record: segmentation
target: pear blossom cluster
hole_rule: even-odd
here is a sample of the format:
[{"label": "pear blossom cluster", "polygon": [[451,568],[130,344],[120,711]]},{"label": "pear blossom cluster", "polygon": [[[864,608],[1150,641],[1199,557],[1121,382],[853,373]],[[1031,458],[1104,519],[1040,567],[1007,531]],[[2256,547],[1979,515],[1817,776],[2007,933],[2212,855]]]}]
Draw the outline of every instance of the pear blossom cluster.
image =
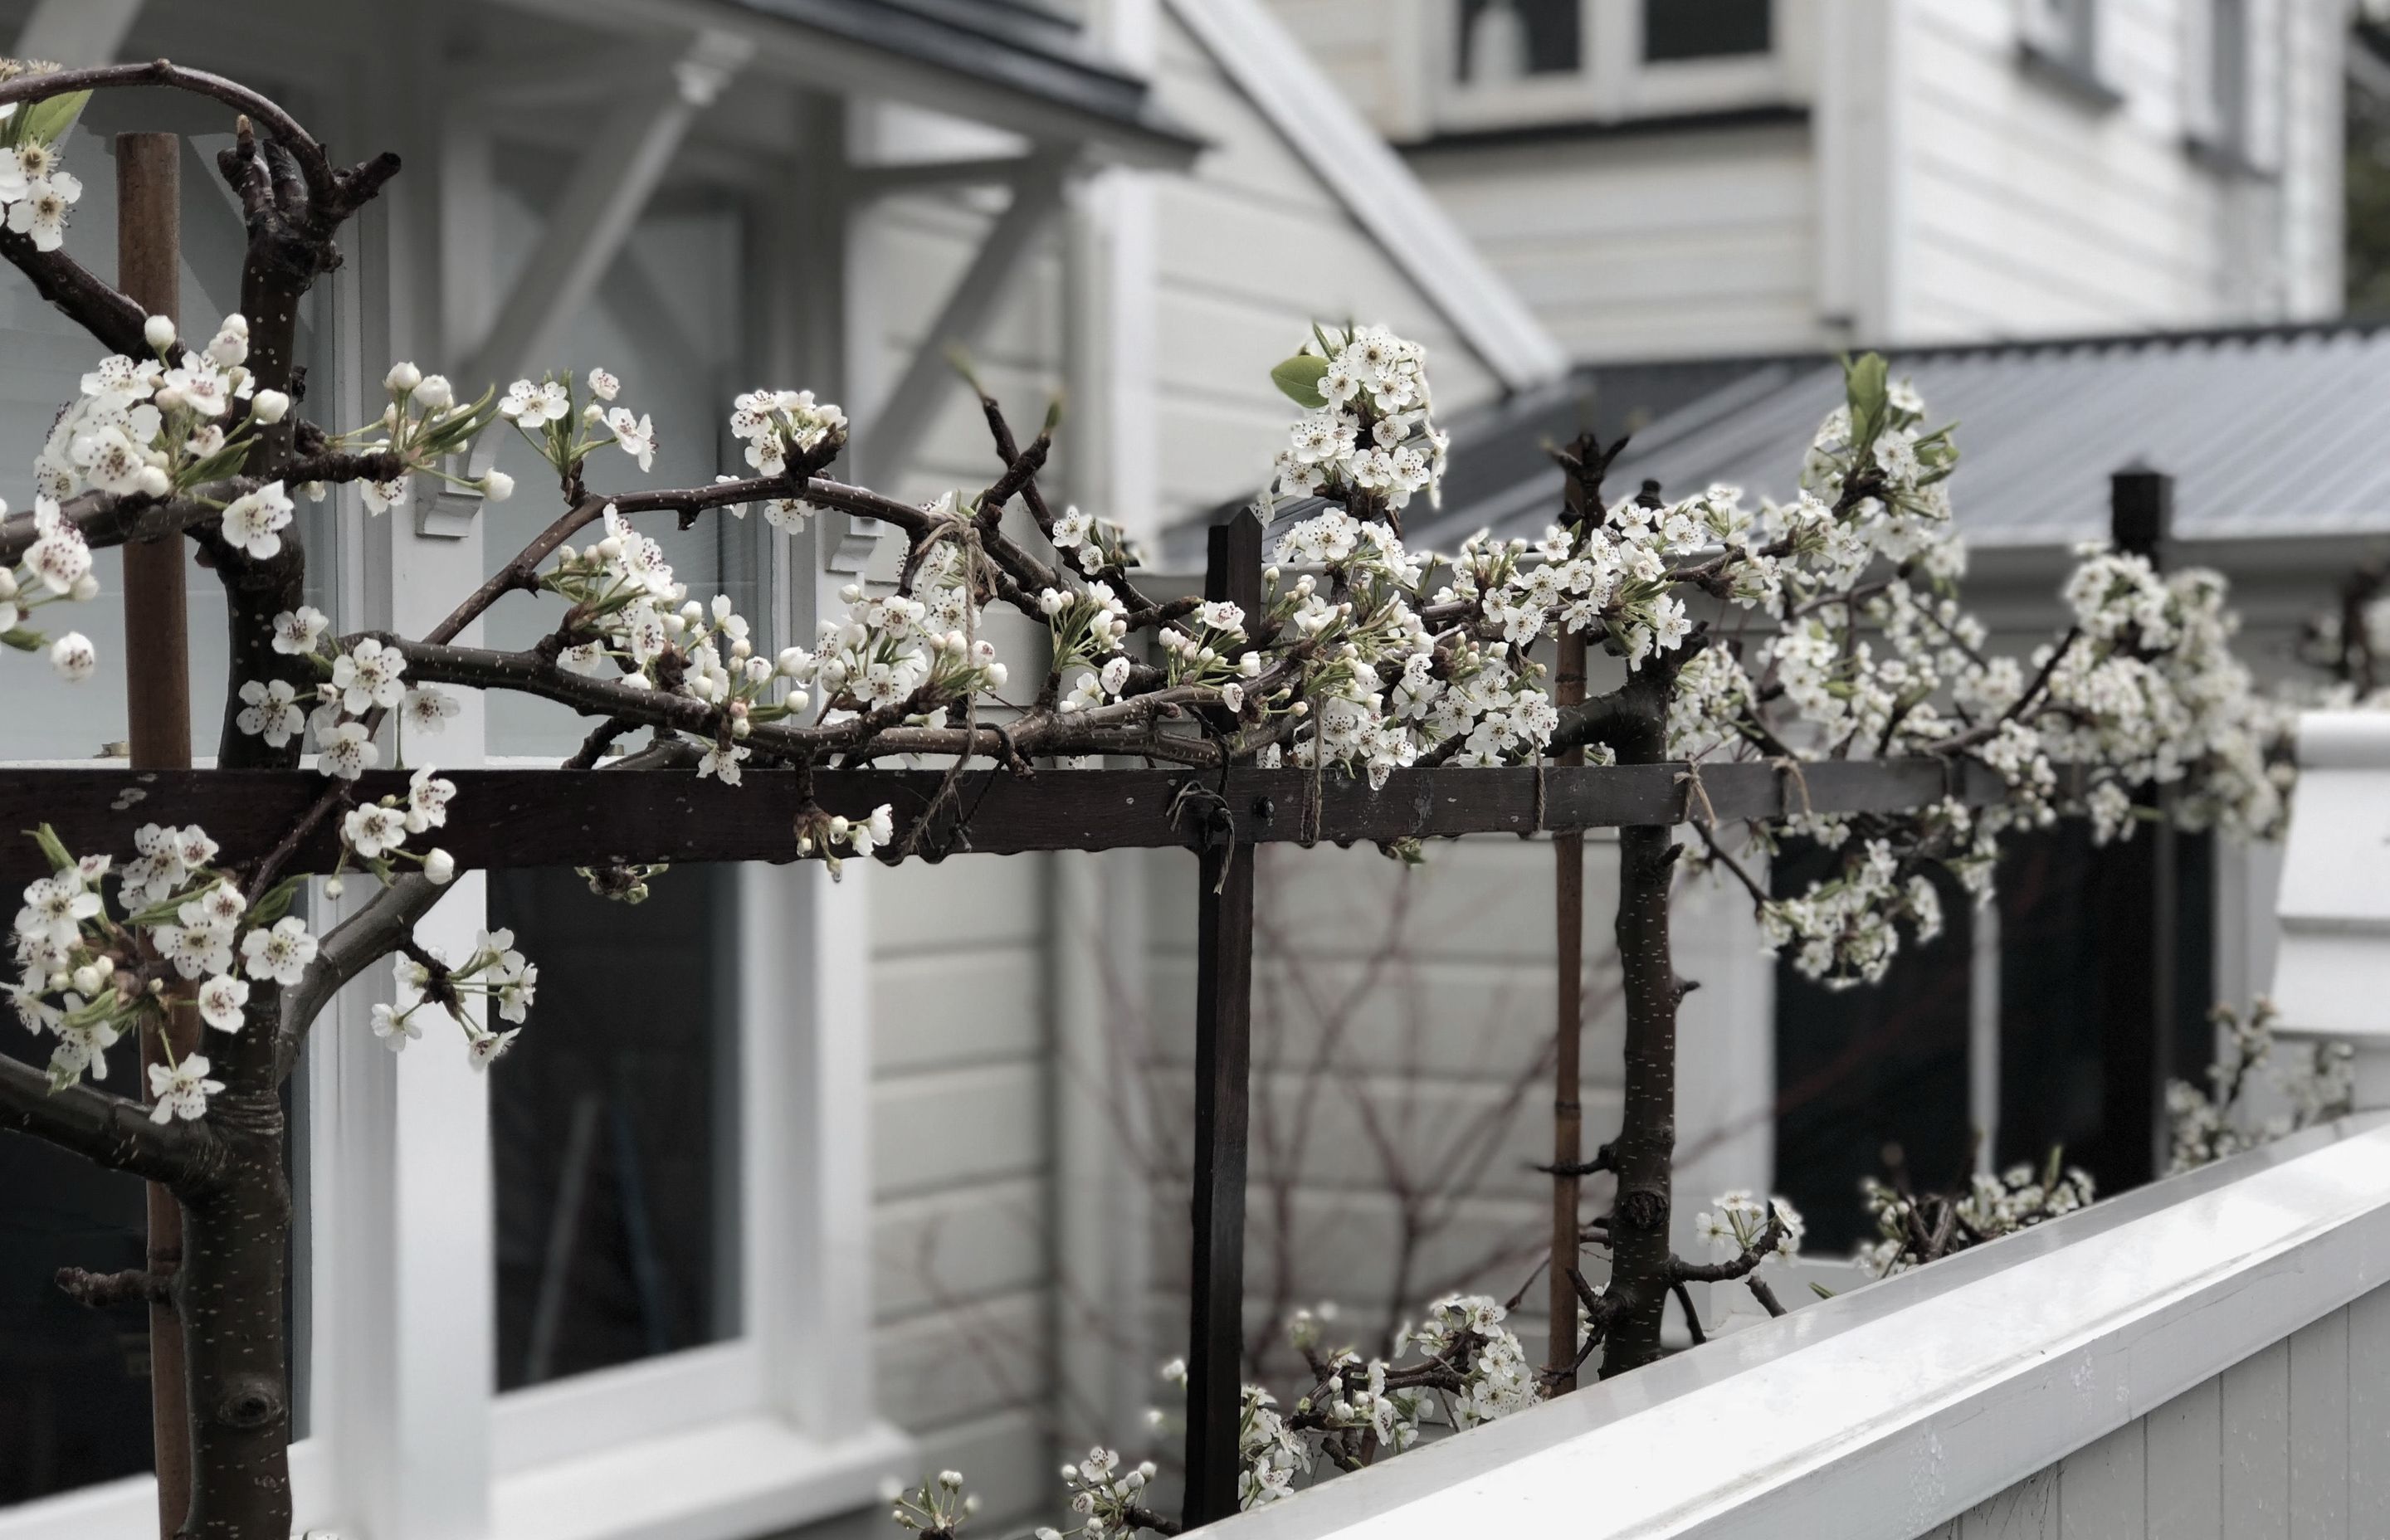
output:
[{"label": "pear blossom cluster", "polygon": [[2169,1081],[2165,1097],[2169,1125],[2169,1174],[2185,1171],[2269,1143],[2302,1128],[2345,1115],[2353,1107],[2354,1050],[2345,1043],[2317,1043],[2285,1050],[2273,1033],[2280,1014],[2271,1000],[2259,996],[2245,1012],[2220,1004],[2210,1013],[2223,1038],[2221,1055],[2207,1068],[2205,1087],[2179,1080]]},{"label": "pear blossom cluster", "polygon": [[1997,1174],[1977,1173],[1960,1195],[1919,1195],[1871,1177],[1862,1181],[1862,1196],[1879,1228],[1880,1239],[1858,1248],[1857,1260],[1879,1278],[2077,1211],[2092,1202],[2096,1185],[2088,1172],[2062,1165],[2062,1152],[2054,1149],[2043,1167],[2017,1164]]},{"label": "pear blossom cluster", "polygon": [[[79,683],[97,670],[97,652],[91,641],[80,632],[67,631],[54,639],[26,622],[40,609],[60,602],[86,602],[97,597],[101,585],[92,571],[93,557],[80,529],[63,514],[57,501],[45,495],[37,497],[32,511],[35,536],[16,568],[0,567],[0,643],[21,651],[45,651],[55,671],[69,683]],[[6,513],[5,502],[0,504],[0,516]]]},{"label": "pear blossom cluster", "polygon": [[[161,314],[148,317],[143,334],[151,353],[143,358],[112,353],[82,377],[80,393],[58,417],[34,463],[38,494],[60,502],[87,490],[162,499],[238,472],[252,448],[257,429],[279,423],[291,406],[287,392],[259,389],[247,365],[250,339],[248,320],[237,312],[226,316],[203,351],[180,350],[174,323]],[[244,533],[235,545],[262,542],[286,525],[244,510]],[[289,506],[277,484],[274,498]]]},{"label": "pear blossom cluster", "polygon": [[[371,1011],[370,1029],[394,1054],[423,1035],[422,1018],[444,1014],[463,1033],[470,1067],[481,1071],[510,1050],[535,996],[539,968],[516,948],[511,930],[481,930],[474,949],[463,961],[451,965],[431,949],[410,943],[394,960],[394,1003],[374,1005]],[[513,1027],[493,1028],[486,1020],[491,1012]],[[477,1018],[472,1007],[479,1000],[483,1014]]]},{"label": "pear blossom cluster", "polygon": [[1696,1216],[1695,1230],[1722,1257],[1741,1254],[1759,1246],[1769,1229],[1771,1209],[1775,1216],[1777,1236],[1768,1251],[1771,1257],[1788,1261],[1797,1258],[1806,1225],[1797,1209],[1780,1195],[1763,1201],[1748,1190],[1733,1189],[1714,1197],[1712,1206]]},{"label": "pear blossom cluster", "polygon": [[119,866],[108,853],[75,856],[46,825],[34,835],[53,871],[27,886],[12,926],[10,950],[20,977],[6,988],[19,1021],[35,1035],[55,1037],[47,1072],[54,1090],[107,1075],[106,1052],[146,1031],[158,1033],[163,1061],[150,1067],[153,1121],[196,1120],[205,1116],[208,1097],[222,1089],[202,1052],[176,1055],[165,1029],[173,992],[188,991],[207,1029],[233,1035],[249,1028],[251,989],[297,983],[318,948],[303,921],[288,913],[297,884],[286,881],[251,901],[230,874],[214,865],[219,847],[201,828],[148,824],[135,831],[135,854]]},{"label": "pear blossom cluster", "polygon": [[[848,422],[839,404],[816,400],[813,391],[761,389],[742,393],[735,401],[729,425],[734,437],[744,444],[743,457],[757,476],[777,477],[788,473],[790,455],[813,456],[826,444],[843,441]],[[764,514],[770,526],[793,533],[803,529],[810,508],[801,497],[775,497],[765,500]],[[735,503],[728,510],[743,520],[748,506]]]},{"label": "pear blossom cluster", "polygon": [[[390,398],[379,421],[342,436],[341,443],[362,453],[392,456],[400,461],[403,468],[395,476],[362,481],[359,494],[368,513],[376,516],[407,503],[414,475],[426,474],[495,502],[505,501],[513,492],[513,478],[493,468],[477,477],[465,477],[444,468],[443,460],[463,451],[514,398],[494,407],[490,391],[471,403],[458,401],[456,389],[445,375],[425,372],[411,361],[399,361],[385,373],[383,386]],[[320,501],[324,490],[316,486],[309,494]]]},{"label": "pear blossom cluster", "polygon": [[1449,436],[1433,423],[1423,349],[1378,327],[1356,326],[1338,332],[1318,328],[1300,352],[1273,373],[1282,391],[1310,410],[1291,428],[1289,444],[1277,454],[1273,488],[1279,495],[1318,494],[1398,511],[1422,490],[1436,497],[1447,458]]},{"label": "pear blossom cluster", "polygon": [[[38,252],[57,251],[63,243],[70,211],[83,194],[81,180],[64,168],[58,143],[75,120],[80,106],[71,98],[53,98],[26,107],[13,103],[0,107],[0,206],[7,230],[27,238]],[[55,73],[59,66],[46,61],[0,59],[0,83],[29,73]]]},{"label": "pear blossom cluster", "polygon": [[892,1519],[903,1529],[922,1534],[926,1540],[949,1540],[960,1531],[965,1521],[979,1510],[981,1503],[976,1495],[965,1494],[963,1478],[958,1471],[948,1469],[909,1492],[894,1482],[881,1491],[882,1499],[892,1505]]},{"label": "pear blossom cluster", "polygon": [[650,414],[634,414],[629,407],[615,404],[622,389],[620,379],[603,368],[592,368],[579,383],[569,372],[549,372],[537,380],[518,379],[495,401],[494,411],[498,417],[513,424],[520,434],[562,478],[572,479],[591,452],[609,446],[620,447],[642,471],[651,470],[658,440]]}]

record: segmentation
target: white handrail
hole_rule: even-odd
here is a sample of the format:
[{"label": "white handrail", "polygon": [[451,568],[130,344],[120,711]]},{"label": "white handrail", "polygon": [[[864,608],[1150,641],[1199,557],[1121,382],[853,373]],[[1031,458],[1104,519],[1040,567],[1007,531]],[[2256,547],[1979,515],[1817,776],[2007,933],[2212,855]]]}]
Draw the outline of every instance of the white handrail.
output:
[{"label": "white handrail", "polygon": [[2369,1116],[2293,1136],[2258,1151],[2135,1191],[2041,1227],[1824,1303],[1225,1523],[1218,1540],[1445,1540],[1484,1534],[1596,1537],[1834,1535],[1839,1540],[1910,1540],[2390,1279],[2390,1119]]}]

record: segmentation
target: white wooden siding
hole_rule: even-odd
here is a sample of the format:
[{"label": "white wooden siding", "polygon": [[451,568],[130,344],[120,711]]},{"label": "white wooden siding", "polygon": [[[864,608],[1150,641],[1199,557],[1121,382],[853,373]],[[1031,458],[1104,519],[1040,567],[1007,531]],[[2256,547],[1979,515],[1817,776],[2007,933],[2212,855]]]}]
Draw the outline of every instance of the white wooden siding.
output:
[{"label": "white wooden siding", "polygon": [[1051,1454],[1048,1405],[1053,1387],[1048,1288],[1052,1278],[1048,1007],[1044,959],[1047,858],[1022,855],[875,869],[870,875],[874,1044],[873,1139],[875,1348],[882,1414],[919,1437],[925,1470],[954,1467],[970,1471],[992,1529],[1042,1513]]},{"label": "white wooden siding", "polygon": [[1427,346],[1439,407],[1448,412],[1489,398],[1494,381],[1418,288],[1365,232],[1174,17],[1163,20],[1156,89],[1161,107],[1212,146],[1189,176],[1156,180],[1157,345],[1154,366],[1160,421],[1158,482],[1165,522],[1249,493],[1264,476],[1285,430],[1290,408],[1267,379],[1268,367],[1298,345],[1314,321],[1358,320],[1387,325]]},{"label": "white wooden siding", "polygon": [[2316,1320],[1928,1533],[1927,1540],[2360,1540],[2390,1534],[2390,1289],[2377,1289]]},{"label": "white wooden siding", "polygon": [[1817,316],[1815,184],[1809,131],[1793,125],[1607,138],[1563,139],[1523,147],[1425,152],[1415,159],[1416,169],[1459,225],[1575,357],[1592,359],[1759,353],[1821,346],[1829,340]]}]

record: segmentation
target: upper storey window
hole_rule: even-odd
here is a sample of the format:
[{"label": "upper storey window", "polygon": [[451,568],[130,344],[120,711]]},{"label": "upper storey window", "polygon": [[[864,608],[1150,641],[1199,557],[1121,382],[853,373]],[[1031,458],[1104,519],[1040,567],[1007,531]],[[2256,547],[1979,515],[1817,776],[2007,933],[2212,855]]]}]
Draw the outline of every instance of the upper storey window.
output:
[{"label": "upper storey window", "polygon": [[1581,71],[1584,60],[1582,0],[1460,0],[1457,78],[1474,83],[1495,83],[1534,75],[1572,74]]},{"label": "upper storey window", "polygon": [[1776,13],[1788,0],[1430,0],[1425,9],[1442,45],[1428,52],[1436,62],[1428,81],[1433,132],[1442,134],[1536,133],[1674,118],[1699,119],[1797,106],[1805,92],[1787,58],[1803,51],[1779,47],[1786,19]]},{"label": "upper storey window", "polygon": [[1766,54],[1772,48],[1773,0],[1642,0],[1642,57],[1648,61],[1691,60]]}]

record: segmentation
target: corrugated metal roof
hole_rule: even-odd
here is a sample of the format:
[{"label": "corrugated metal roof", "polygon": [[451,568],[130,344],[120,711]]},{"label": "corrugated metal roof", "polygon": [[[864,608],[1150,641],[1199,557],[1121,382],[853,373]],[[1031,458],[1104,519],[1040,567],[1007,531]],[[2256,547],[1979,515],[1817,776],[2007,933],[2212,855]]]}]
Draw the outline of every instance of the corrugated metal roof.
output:
[{"label": "corrugated metal roof", "polygon": [[[1962,461],[1952,485],[1955,516],[1971,544],[2011,546],[2062,545],[2106,533],[2110,473],[2138,461],[2175,475],[2177,536],[2187,539],[2235,539],[2390,532],[2390,329],[2367,325],[2316,326],[1888,351],[1895,377],[1911,379],[1925,399],[1929,423],[1956,422]],[[1756,497],[1792,495],[1803,453],[1821,418],[1844,399],[1838,362],[1812,356],[1747,362],[1736,379],[1643,427],[1612,472],[1611,490],[1625,493],[1649,477],[1675,494],[1725,481]],[[1557,484],[1542,453],[1516,452],[1516,475],[1413,525],[1414,538],[1445,549],[1484,524],[1508,534],[1538,534],[1556,506]],[[1590,371],[1597,398],[1627,371],[1606,366]]]}]

